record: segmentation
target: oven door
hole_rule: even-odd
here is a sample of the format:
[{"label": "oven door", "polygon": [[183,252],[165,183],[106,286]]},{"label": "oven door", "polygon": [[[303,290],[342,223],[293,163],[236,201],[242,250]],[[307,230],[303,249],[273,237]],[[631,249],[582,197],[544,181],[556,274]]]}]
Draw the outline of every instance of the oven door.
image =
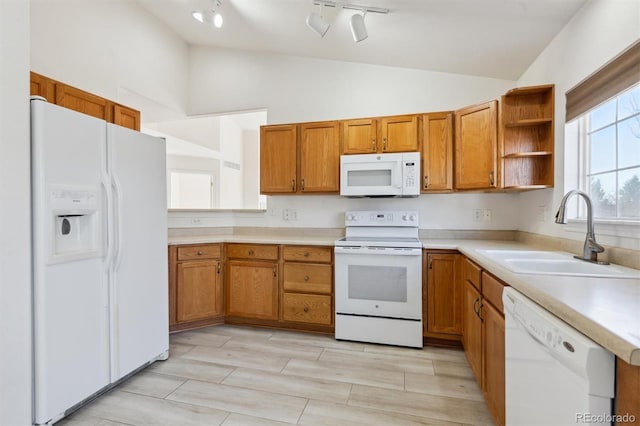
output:
[{"label": "oven door", "polygon": [[335,314],[358,315],[405,319],[422,320],[422,250],[418,248],[342,247],[335,247]]}]

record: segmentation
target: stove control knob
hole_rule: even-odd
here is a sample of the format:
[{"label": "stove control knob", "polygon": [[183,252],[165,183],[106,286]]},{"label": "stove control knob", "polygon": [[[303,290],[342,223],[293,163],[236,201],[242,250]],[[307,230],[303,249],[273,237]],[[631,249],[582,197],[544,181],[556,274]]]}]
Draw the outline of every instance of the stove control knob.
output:
[{"label": "stove control knob", "polygon": [[409,218],[410,222],[411,220],[412,222],[416,220],[416,216],[414,215],[410,215]]},{"label": "stove control knob", "polygon": [[350,215],[347,216],[347,221],[357,221],[358,219],[359,218],[355,215],[350,214]]}]

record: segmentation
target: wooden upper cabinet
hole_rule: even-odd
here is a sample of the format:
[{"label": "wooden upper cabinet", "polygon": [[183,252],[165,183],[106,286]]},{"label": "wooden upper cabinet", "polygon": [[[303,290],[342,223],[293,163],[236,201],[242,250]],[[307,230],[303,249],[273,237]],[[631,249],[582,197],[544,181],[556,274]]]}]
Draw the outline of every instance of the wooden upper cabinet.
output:
[{"label": "wooden upper cabinet", "polygon": [[80,112],[109,122],[113,122],[112,114],[113,108],[113,104],[109,101],[103,98],[65,84],[56,83],[56,104],[72,110]]},{"label": "wooden upper cabinet", "polygon": [[423,137],[421,154],[422,160],[422,192],[449,192],[453,190],[453,113],[436,113],[424,115],[422,120],[423,128]]},{"label": "wooden upper cabinet", "polygon": [[35,96],[40,96],[45,98],[48,102],[55,103],[55,81],[49,78],[33,72],[30,72],[30,95]]},{"label": "wooden upper cabinet", "polygon": [[411,152],[419,150],[418,135],[418,115],[406,115],[404,116],[398,116],[384,117],[380,119],[381,126],[382,148],[382,152]]},{"label": "wooden upper cabinet", "polygon": [[365,154],[377,152],[378,148],[378,123],[376,119],[358,119],[354,120],[346,120],[342,122],[343,140],[343,145],[342,154]]},{"label": "wooden upper cabinet", "polygon": [[297,125],[276,125],[274,126],[261,126],[260,141],[260,193],[295,193],[297,189]]},{"label": "wooden upper cabinet", "polygon": [[491,101],[486,103],[461,109],[455,112],[455,188],[460,190],[475,189],[487,189],[496,188],[499,180],[497,158],[497,101]]},{"label": "wooden upper cabinet", "polygon": [[48,102],[107,121],[108,122],[138,131],[140,130],[140,112],[134,109],[118,104],[106,99],[76,88],[39,74],[32,72],[30,74],[30,94],[44,97]]},{"label": "wooden upper cabinet", "polygon": [[114,104],[113,109],[113,123],[128,128],[139,131],[140,129],[140,112],[122,105]]},{"label": "wooden upper cabinet", "polygon": [[339,121],[330,121],[332,122],[312,123],[300,125],[300,155],[299,192],[339,192],[340,146],[340,140]]}]

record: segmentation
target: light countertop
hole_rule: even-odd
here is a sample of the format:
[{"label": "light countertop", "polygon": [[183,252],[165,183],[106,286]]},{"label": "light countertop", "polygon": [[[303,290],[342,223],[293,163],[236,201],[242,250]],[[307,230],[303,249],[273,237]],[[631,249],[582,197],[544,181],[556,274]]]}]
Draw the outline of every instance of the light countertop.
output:
[{"label": "light countertop", "polygon": [[[613,353],[624,361],[633,365],[640,365],[640,279],[626,279],[547,275],[516,274],[510,271],[497,262],[483,255],[479,250],[492,249],[529,249],[533,248],[522,243],[510,241],[421,239],[425,249],[446,249],[459,251],[483,268],[534,301],[553,314]],[[332,246],[339,236],[331,235],[295,235],[230,234],[222,235],[169,237],[169,245],[215,243],[251,243]]]}]

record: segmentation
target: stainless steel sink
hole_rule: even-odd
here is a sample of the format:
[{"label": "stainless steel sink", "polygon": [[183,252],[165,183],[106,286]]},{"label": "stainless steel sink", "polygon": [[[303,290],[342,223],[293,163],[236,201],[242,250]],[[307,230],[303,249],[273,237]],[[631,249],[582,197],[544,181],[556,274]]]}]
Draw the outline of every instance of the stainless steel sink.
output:
[{"label": "stainless steel sink", "polygon": [[576,259],[569,253],[549,251],[517,250],[478,250],[478,252],[499,263],[511,272],[523,274],[558,275],[616,278],[633,278],[640,279],[640,270],[628,268],[617,265],[604,265],[592,263]]}]

